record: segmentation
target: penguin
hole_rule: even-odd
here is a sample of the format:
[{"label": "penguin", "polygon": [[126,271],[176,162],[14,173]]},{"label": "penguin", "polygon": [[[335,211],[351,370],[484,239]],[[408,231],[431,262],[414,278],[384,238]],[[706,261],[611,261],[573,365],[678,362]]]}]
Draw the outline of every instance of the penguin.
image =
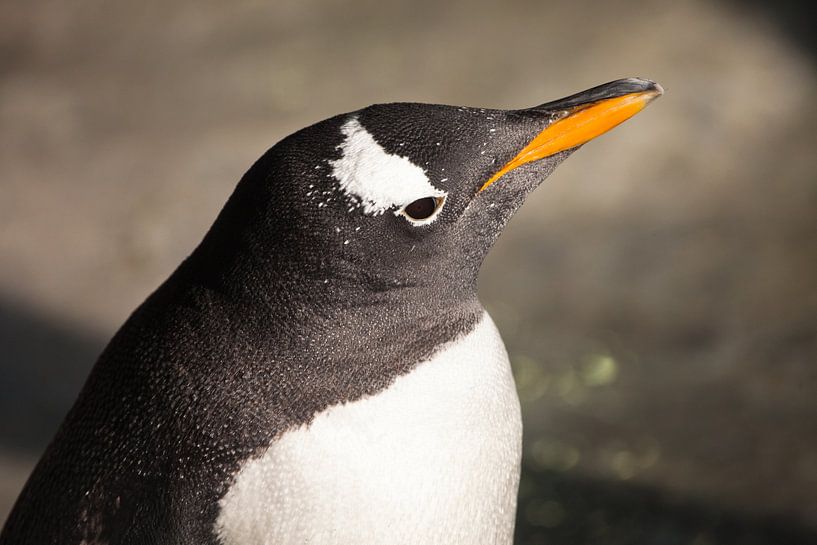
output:
[{"label": "penguin", "polygon": [[246,173],[198,247],[128,319],[101,354],[79,396],[22,491],[0,535],[1,545],[78,545],[511,544],[513,536],[521,453],[520,407],[505,347],[495,325],[476,297],[478,273],[486,254],[525,198],[575,149],[634,115],[664,91],[655,82],[634,78],[611,82],[556,101],[527,109],[503,110],[410,103],[378,104],[327,119],[290,135],[269,149]]}]

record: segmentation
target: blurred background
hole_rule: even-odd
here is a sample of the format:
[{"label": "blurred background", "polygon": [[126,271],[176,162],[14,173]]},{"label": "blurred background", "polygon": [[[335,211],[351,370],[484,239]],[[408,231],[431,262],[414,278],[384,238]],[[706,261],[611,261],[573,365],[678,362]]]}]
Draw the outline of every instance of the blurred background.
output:
[{"label": "blurred background", "polygon": [[4,520],[22,484],[75,397],[96,357],[117,327],[196,245],[244,171],[266,149],[288,133],[323,118],[378,102],[416,101],[498,108],[527,107],[620,77],[641,76],[661,82],[667,94],[635,119],[577,152],[538,190],[511,224],[484,266],[480,293],[508,343],[526,420],[525,455],[516,541],[520,544],[788,545],[817,543],[817,58],[813,6],[791,2],[589,0],[525,2],[232,1],[36,2],[0,2],[0,521]]}]

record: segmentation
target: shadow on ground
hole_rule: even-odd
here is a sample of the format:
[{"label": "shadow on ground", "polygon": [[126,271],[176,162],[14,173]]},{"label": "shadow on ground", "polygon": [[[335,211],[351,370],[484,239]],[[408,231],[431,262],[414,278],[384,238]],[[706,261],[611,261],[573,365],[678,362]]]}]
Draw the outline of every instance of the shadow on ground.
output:
[{"label": "shadow on ground", "polygon": [[523,471],[515,544],[520,545],[733,545],[809,545],[817,543],[817,532],[793,517],[764,514],[749,514],[731,511],[720,506],[692,500],[675,498],[655,488],[627,483],[606,481],[574,474],[548,471],[539,472],[528,464]]},{"label": "shadow on ground", "polygon": [[800,0],[779,0],[773,3],[766,0],[752,0],[746,1],[726,0],[726,4],[736,9],[744,10],[748,7],[757,12],[765,19],[773,21],[783,32],[786,37],[798,46],[811,57],[812,61],[817,62],[817,35],[814,31],[813,26],[815,11],[814,3]]},{"label": "shadow on ground", "polygon": [[4,356],[0,360],[0,413],[8,417],[0,420],[0,444],[5,449],[25,454],[38,455],[45,447],[77,395],[90,369],[104,345],[103,339],[73,331],[69,326],[55,322],[19,305],[0,298],[0,350]]}]

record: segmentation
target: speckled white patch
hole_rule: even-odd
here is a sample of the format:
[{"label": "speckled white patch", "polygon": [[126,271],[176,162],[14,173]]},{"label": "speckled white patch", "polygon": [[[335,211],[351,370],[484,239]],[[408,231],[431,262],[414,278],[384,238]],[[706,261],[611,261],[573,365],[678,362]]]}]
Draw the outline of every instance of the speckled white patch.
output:
[{"label": "speckled white patch", "polygon": [[438,353],[376,395],[330,408],[316,416],[312,423],[289,431],[273,442],[264,454],[243,464],[221,503],[215,530],[224,545],[343,545],[354,544],[379,545],[508,545],[512,542],[521,453],[521,427],[520,408],[505,348],[491,318],[486,314],[473,331],[443,347]]},{"label": "speckled white patch", "polygon": [[356,118],[352,117],[340,128],[346,140],[338,147],[342,150],[342,155],[339,159],[329,162],[332,168],[332,174],[339,182],[341,190],[361,206],[366,214],[376,215],[391,209],[398,211],[415,200],[426,197],[443,197],[446,193],[431,184],[424,170],[406,157],[390,154],[380,146]]}]

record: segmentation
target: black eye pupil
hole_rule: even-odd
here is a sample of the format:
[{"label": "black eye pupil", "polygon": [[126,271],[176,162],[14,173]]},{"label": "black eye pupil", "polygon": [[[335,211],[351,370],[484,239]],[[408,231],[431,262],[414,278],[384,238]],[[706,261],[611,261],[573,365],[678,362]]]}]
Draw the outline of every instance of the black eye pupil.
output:
[{"label": "black eye pupil", "polygon": [[433,215],[437,207],[437,200],[433,197],[425,197],[415,201],[406,206],[404,210],[406,215],[413,219],[418,220],[426,219]]}]

